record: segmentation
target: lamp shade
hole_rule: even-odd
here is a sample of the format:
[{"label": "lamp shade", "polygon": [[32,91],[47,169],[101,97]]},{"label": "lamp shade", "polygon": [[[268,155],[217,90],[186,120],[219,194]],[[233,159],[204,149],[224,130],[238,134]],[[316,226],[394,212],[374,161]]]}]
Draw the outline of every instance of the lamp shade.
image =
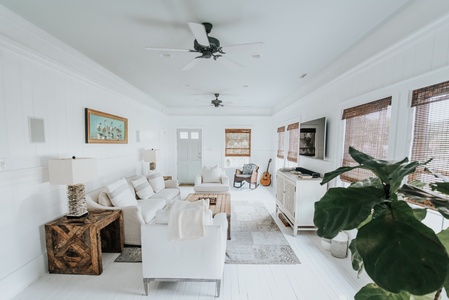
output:
[{"label": "lamp shade", "polygon": [[61,159],[53,159],[49,160],[48,164],[49,172],[49,181],[51,184],[72,185],[87,182],[96,179],[97,173],[97,169],[96,160],[93,158],[65,158]]},{"label": "lamp shade", "polygon": [[155,163],[157,162],[158,152],[160,150],[156,149],[152,149],[148,150],[144,150],[143,155],[143,160],[146,162]]}]

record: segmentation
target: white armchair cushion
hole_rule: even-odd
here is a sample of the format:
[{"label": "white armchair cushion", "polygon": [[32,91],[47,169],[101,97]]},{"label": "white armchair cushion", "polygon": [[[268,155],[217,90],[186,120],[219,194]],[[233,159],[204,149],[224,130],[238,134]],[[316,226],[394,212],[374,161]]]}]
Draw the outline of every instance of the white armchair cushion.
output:
[{"label": "white armchair cushion", "polygon": [[222,173],[221,168],[217,165],[218,166],[211,167],[203,166],[202,173],[202,179],[203,183],[214,183],[221,182],[221,177]]},{"label": "white armchair cushion", "polygon": [[163,177],[160,173],[156,172],[156,173],[148,175],[147,178],[154,192],[157,193],[165,188],[165,185]]},{"label": "white armchair cushion", "polygon": [[154,195],[154,192],[150,184],[147,179],[143,176],[140,176],[133,180],[131,182],[134,188],[139,199],[147,199]]},{"label": "white armchair cushion", "polygon": [[134,205],[138,204],[136,199],[130,189],[127,181],[123,178],[111,184],[106,186],[107,191],[110,199],[112,203],[115,207],[122,207]]}]

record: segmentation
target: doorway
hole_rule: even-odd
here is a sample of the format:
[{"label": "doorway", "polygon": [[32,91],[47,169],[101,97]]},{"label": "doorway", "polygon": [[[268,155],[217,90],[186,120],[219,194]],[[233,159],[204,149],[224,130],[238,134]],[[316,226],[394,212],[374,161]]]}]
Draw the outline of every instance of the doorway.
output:
[{"label": "doorway", "polygon": [[195,178],[199,173],[201,169],[202,163],[202,133],[201,129],[177,129],[177,168],[178,180],[180,184],[194,184]]}]

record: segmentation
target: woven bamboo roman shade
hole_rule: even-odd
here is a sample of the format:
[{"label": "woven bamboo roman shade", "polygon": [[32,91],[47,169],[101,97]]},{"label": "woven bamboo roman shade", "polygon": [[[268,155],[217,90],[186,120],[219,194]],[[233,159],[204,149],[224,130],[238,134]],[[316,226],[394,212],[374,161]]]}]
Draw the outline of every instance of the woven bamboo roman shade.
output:
[{"label": "woven bamboo roman shade", "polygon": [[[379,100],[350,108],[344,110],[342,118],[345,122],[345,138],[344,143],[343,166],[353,166],[358,165],[348,153],[350,145],[356,149],[379,159],[387,159],[390,118],[391,97],[387,97]],[[341,175],[341,180],[351,182],[362,180],[373,175],[370,171],[361,169],[356,169]]]},{"label": "woven bamboo roman shade", "polygon": [[[413,91],[412,102],[411,106],[415,108],[414,134],[413,139],[411,160],[415,160],[423,162],[433,157],[433,160],[426,166],[445,176],[449,176],[449,100],[449,81],[448,81]],[[409,181],[417,179],[426,183],[435,182],[435,177],[419,169],[411,176],[409,176]]]},{"label": "woven bamboo roman shade", "polygon": [[277,157],[281,159],[285,158],[284,157],[284,150],[285,132],[285,126],[284,126],[277,128],[278,138],[278,146]]},{"label": "woven bamboo roman shade", "polygon": [[251,129],[225,129],[225,141],[226,145],[225,152],[225,156],[235,157],[236,156],[249,157],[251,153]]},{"label": "woven bamboo roman shade", "polygon": [[297,160],[299,149],[299,122],[295,123],[294,123],[287,126],[287,130],[289,133],[289,145],[287,157],[287,160],[293,162],[297,162]]}]

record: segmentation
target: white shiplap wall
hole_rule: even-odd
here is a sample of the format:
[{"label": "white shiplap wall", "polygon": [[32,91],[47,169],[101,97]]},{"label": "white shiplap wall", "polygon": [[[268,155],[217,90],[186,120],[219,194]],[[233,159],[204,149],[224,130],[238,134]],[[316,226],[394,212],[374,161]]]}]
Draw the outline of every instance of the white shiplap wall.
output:
[{"label": "white shiplap wall", "polygon": [[[66,213],[66,187],[50,185],[48,181],[47,161],[51,158],[66,157],[95,157],[98,162],[98,180],[86,184],[86,190],[97,188],[118,178],[140,172],[141,151],[146,147],[164,148],[166,138],[160,134],[165,125],[162,114],[141,103],[152,100],[96,64],[74,52],[63,44],[39,31],[28,23],[0,8],[0,159],[5,159],[6,169],[0,171],[0,235],[2,239],[0,250],[0,299],[7,299],[16,294],[47,271],[44,224]],[[84,111],[85,107],[128,118],[128,144],[84,144]],[[45,128],[46,143],[29,143],[28,117],[43,118]],[[36,40],[35,49],[45,44],[45,50],[39,52],[15,42],[27,39]],[[135,138],[138,130],[141,134],[140,142]]]}]

